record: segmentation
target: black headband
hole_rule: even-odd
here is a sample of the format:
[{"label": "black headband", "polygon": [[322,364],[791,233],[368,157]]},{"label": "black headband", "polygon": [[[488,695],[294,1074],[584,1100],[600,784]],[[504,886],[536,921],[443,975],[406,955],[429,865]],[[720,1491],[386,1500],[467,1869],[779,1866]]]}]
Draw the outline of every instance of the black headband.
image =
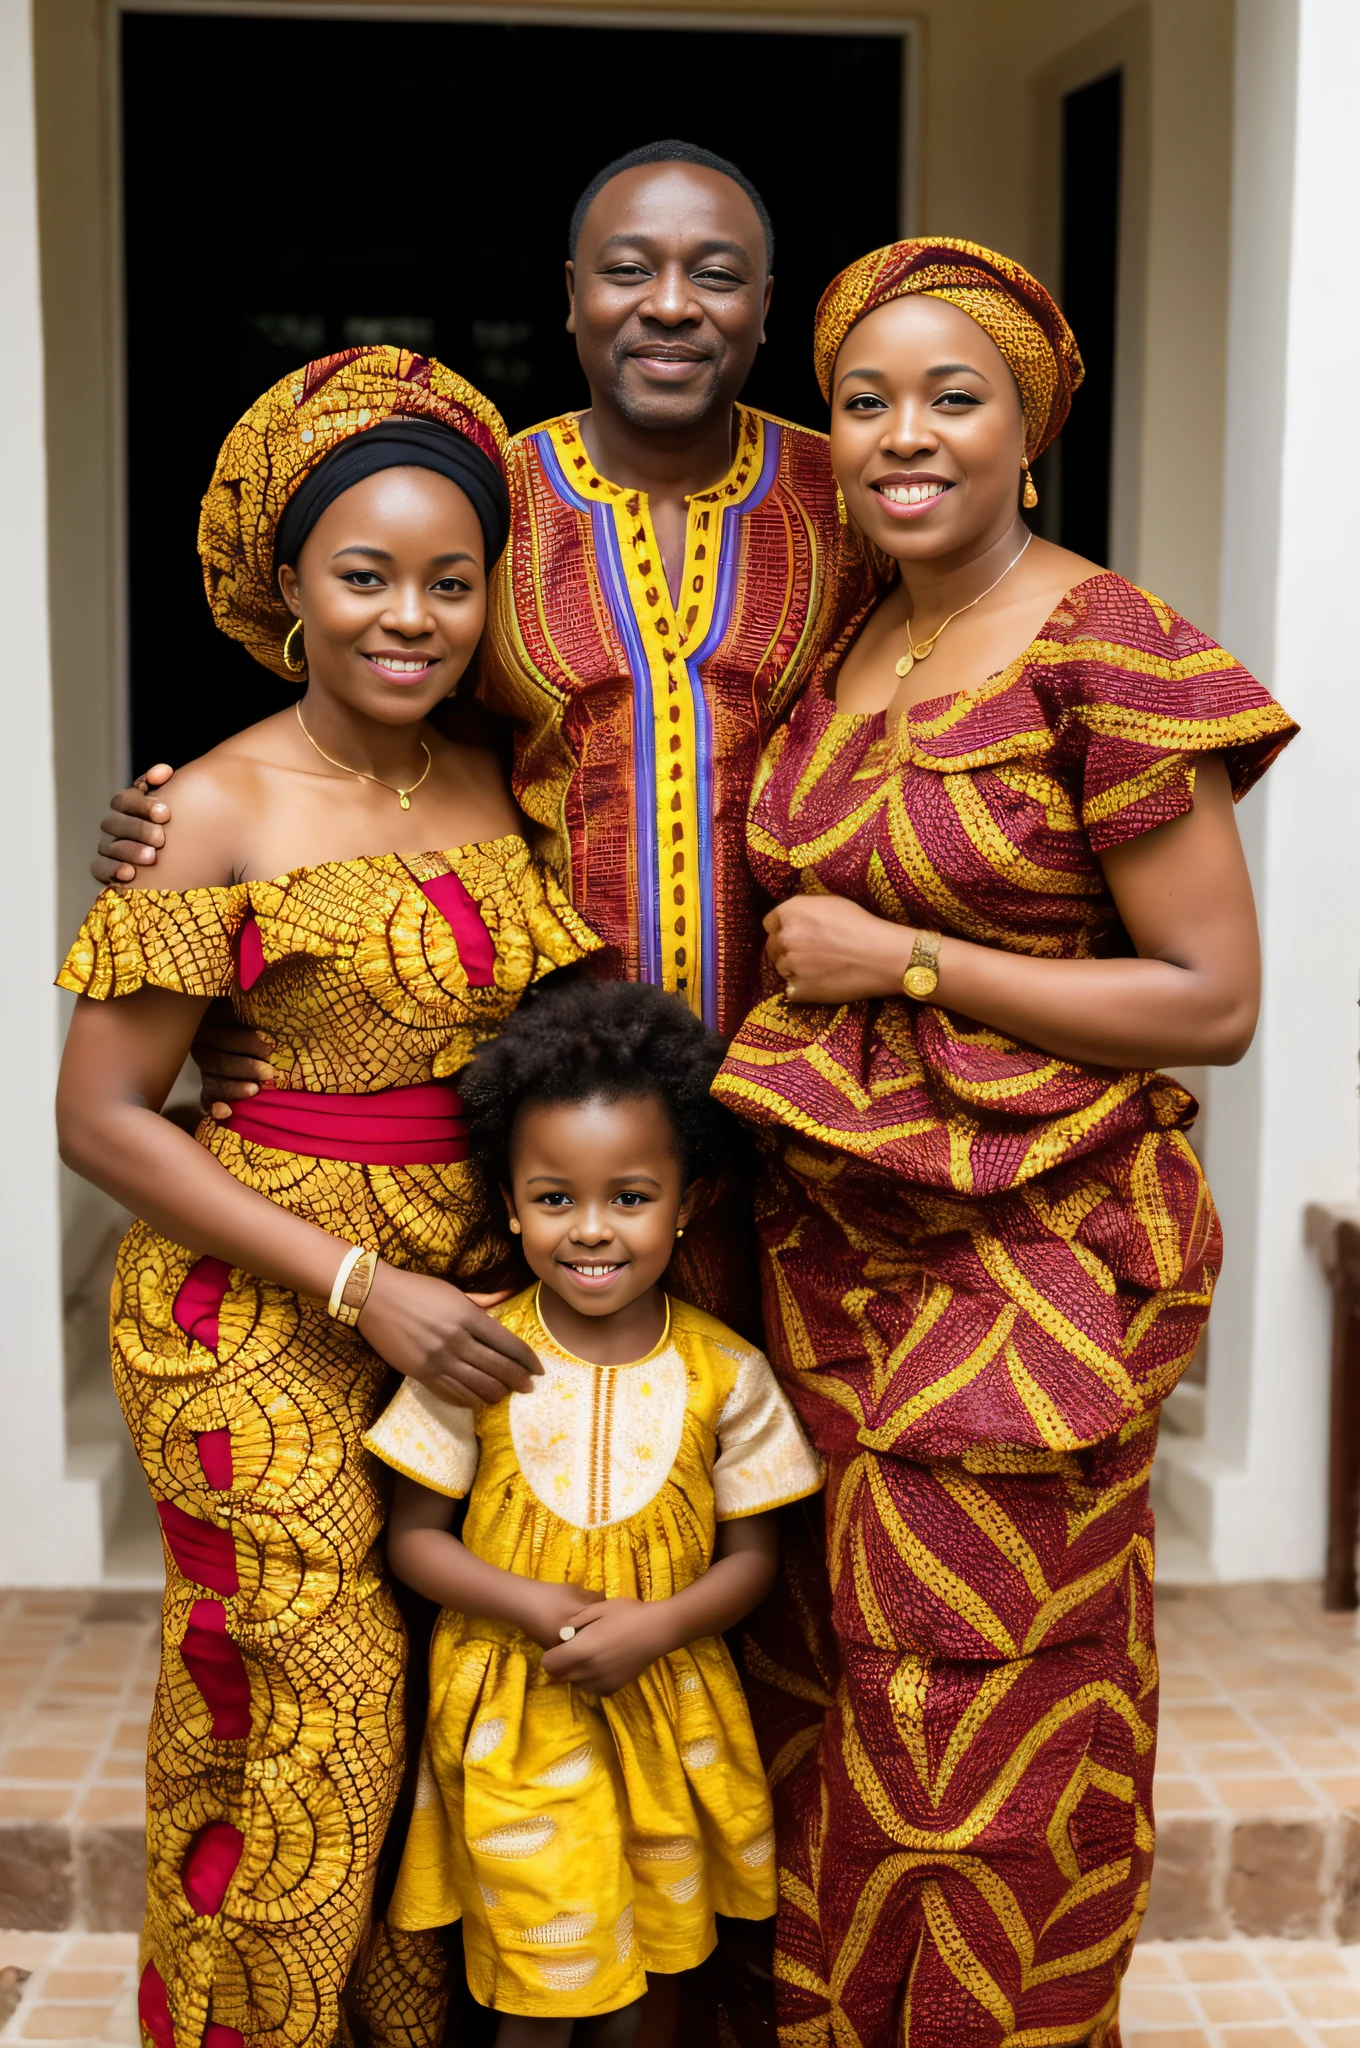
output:
[{"label": "black headband", "polygon": [[367,477],[393,467],[420,467],[446,476],[468,497],[483,533],[488,573],[505,546],[511,518],[506,482],[493,461],[468,438],[436,420],[408,416],[389,419],[346,440],[309,471],[289,501],[276,531],[274,565],[293,564],[319,518],[339,496]]}]

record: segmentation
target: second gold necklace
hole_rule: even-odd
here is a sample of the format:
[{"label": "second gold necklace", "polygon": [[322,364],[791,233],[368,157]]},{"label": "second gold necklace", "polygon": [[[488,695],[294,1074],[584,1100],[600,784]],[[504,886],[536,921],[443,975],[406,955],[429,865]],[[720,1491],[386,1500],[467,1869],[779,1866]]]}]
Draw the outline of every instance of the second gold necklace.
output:
[{"label": "second gold necklace", "polygon": [[305,736],[318,754],[330,764],[358,778],[371,780],[397,794],[402,810],[410,810],[410,797],[423,783],[432,767],[432,757],[427,744],[420,738],[419,743],[425,755],[425,768],[414,783],[405,788],[389,783],[368,771],[358,770],[338,761],[324,750],[309,731],[303,719],[300,700],[295,705],[298,722]]}]

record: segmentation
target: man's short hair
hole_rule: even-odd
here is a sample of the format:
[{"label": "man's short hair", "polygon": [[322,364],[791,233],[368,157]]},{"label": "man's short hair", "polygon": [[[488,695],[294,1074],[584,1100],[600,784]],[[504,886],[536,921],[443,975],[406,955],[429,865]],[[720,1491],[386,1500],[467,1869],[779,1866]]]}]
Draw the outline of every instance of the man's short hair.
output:
[{"label": "man's short hair", "polygon": [[694,144],[682,140],[670,139],[645,145],[615,159],[598,172],[582,193],[572,213],[569,234],[569,255],[574,261],[580,233],[588,209],[601,190],[616,177],[634,168],[671,163],[691,164],[733,180],[753,203],[763,232],[767,270],[773,270],[774,252],[774,232],[769,212],[759,191],[740,169],[729,160]]}]

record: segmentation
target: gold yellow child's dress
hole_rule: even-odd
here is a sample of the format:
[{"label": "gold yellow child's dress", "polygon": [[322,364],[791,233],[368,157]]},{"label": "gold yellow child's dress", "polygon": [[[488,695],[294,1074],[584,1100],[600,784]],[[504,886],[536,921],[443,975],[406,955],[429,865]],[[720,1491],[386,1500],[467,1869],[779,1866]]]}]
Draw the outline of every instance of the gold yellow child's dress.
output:
[{"label": "gold yellow child's dress", "polygon": [[[388,1369],[360,1337],[313,1302],[133,1223],[120,1250],[111,1309],[115,1388],[164,1527],[167,1558],[162,1667],[148,1745],[148,1900],[140,2000],[143,2031],[156,2048],[328,2047],[342,2031],[339,1997],[367,1924],[377,1857],[401,1776],[404,1633],[382,1562],[384,1478],[359,1441],[383,1404]],[[274,1035],[281,1084],[196,1135],[234,1177],[291,1211],[406,1268],[435,1273],[476,1271],[495,1240],[449,1078],[499,1028],[530,981],[586,952],[595,941],[516,835],[446,853],[351,859],[231,887],[104,894],[93,907],[60,977],[63,986],[102,1001],[148,986],[198,997],[230,996],[241,1020]],[[356,1994],[366,2035],[384,2046],[438,2042],[443,1982],[426,1943],[383,1934]]]},{"label": "gold yellow child's dress", "polygon": [[[429,1720],[416,1807],[389,1917],[400,1928],[425,1929],[463,1918],[468,1981],[476,1999],[499,2012],[548,2017],[605,2014],[643,1995],[646,1971],[675,1973],[697,1965],[715,1944],[714,1914],[759,1920],[776,1910],[772,1812],[745,1699],[724,1642],[706,1637],[661,1658],[613,1696],[599,1698],[543,1673],[540,1648],[510,1624],[444,1611],[432,1642]],[[764,1356],[706,1313],[671,1299],[661,1342],[638,1362],[603,1368],[569,1355],[545,1331],[533,1288],[495,1313],[536,1351],[546,1370],[533,1389],[473,1416],[407,1380],[364,1442],[395,1469],[451,1498],[471,1493],[462,1540],[487,1562],[541,1581],[582,1585],[596,1596],[663,1599],[696,1581],[711,1564],[717,1523],[759,1513],[818,1490],[822,1470]]]}]

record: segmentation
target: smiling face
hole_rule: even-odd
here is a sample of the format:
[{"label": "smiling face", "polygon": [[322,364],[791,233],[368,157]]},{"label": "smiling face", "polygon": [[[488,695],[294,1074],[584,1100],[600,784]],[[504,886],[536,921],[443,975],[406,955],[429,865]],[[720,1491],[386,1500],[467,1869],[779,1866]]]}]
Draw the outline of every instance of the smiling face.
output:
[{"label": "smiling face", "polygon": [[526,1105],[516,1120],[511,1151],[510,1215],[521,1224],[524,1254],[532,1272],[572,1310],[589,1317],[611,1316],[657,1286],[671,1257],[676,1231],[692,1209],[698,1188],[688,1189],[669,1117],[655,1096]]},{"label": "smiling face", "polygon": [[368,477],[340,495],[319,518],[301,550],[297,565],[280,567],[279,584],[290,610],[303,619],[309,698],[330,695],[368,717],[394,726],[416,723],[453,690],[471,658],[485,622],[487,585],[482,531],[469,499],[449,478],[421,468],[392,468]]},{"label": "smiling face", "polygon": [[905,564],[957,555],[964,558],[997,541],[1017,520],[1025,429],[1018,387],[1004,358],[982,327],[949,302],[921,295],[903,297],[876,309],[853,327],[838,353],[831,393],[831,456],[851,516],[870,540]]},{"label": "smiling face", "polygon": [[631,169],[610,180],[589,205],[567,273],[572,305],[568,322],[595,406],[613,410],[646,431],[683,430],[734,401],[745,382],[763,336],[772,283],[767,273],[763,227],[749,197],[731,178],[699,166],[673,163]]}]

